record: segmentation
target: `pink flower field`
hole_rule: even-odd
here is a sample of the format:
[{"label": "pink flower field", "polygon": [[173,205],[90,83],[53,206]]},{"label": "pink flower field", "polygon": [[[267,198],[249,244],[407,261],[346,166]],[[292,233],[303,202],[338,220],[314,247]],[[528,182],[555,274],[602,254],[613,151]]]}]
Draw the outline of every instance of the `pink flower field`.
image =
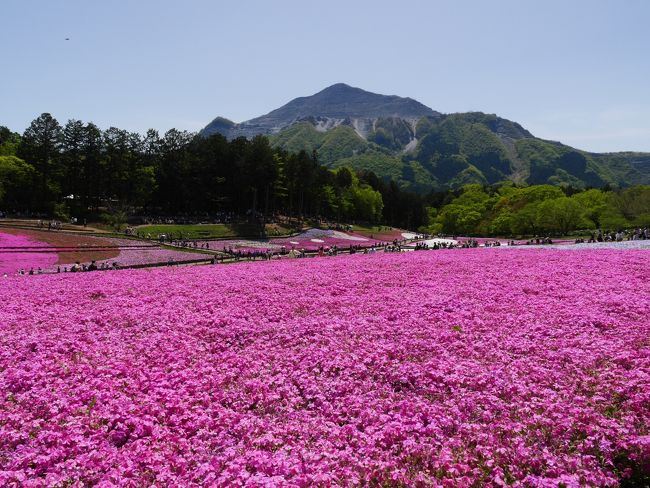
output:
[{"label": "pink flower field", "polygon": [[45,243],[39,242],[25,236],[0,233],[0,276],[5,274],[10,275],[16,274],[21,268],[27,272],[32,268],[36,269],[40,268],[45,269],[52,267],[57,262],[58,256],[54,253],[50,253],[38,252],[49,246]]},{"label": "pink flower field", "polygon": [[122,248],[117,257],[100,261],[97,264],[105,263],[110,265],[114,262],[118,263],[120,267],[152,264],[164,264],[172,260],[173,262],[184,261],[207,260],[211,258],[211,255],[205,253],[185,252],[173,249],[161,248],[146,248],[138,249]]},{"label": "pink flower field", "polygon": [[[0,232],[0,276],[4,275],[13,276],[21,269],[28,273],[30,269],[38,270],[40,267],[44,272],[51,273],[56,272],[57,268],[63,269],[68,268],[75,260],[88,265],[93,259],[99,264],[104,263],[108,264],[117,263],[122,267],[145,265],[167,264],[171,260],[175,262],[203,260],[211,259],[211,255],[204,253],[189,252],[161,247],[157,244],[138,240],[87,236],[83,236],[83,242],[73,246],[57,246],[36,240],[32,237],[18,234],[17,235]],[[76,236],[63,234],[53,234],[45,237],[66,238],[74,242]],[[103,256],[102,251],[111,251],[112,257],[105,259],[99,259],[96,255]]]},{"label": "pink flower field", "polygon": [[644,486],[650,469],[650,255],[647,251],[514,249],[471,249],[451,251],[351,256],[217,266],[40,276],[4,280],[0,295],[0,483],[4,486],[437,486]]}]

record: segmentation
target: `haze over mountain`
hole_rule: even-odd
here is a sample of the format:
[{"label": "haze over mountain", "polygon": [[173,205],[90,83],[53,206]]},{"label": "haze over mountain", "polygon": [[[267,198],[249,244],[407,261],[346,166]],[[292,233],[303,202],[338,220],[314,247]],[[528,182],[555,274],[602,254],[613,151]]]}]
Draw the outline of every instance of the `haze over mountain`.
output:
[{"label": "haze over mountain", "polygon": [[308,97],[300,97],[267,114],[238,124],[218,116],[201,133],[206,136],[218,133],[230,139],[241,137],[268,136],[274,145],[292,151],[317,151],[320,162],[332,167],[346,166],[359,170],[370,170],[382,177],[395,179],[402,187],[423,191],[435,188],[453,188],[469,183],[492,183],[509,180],[519,183],[537,184],[544,183],[571,185],[576,187],[613,185],[650,184],[650,153],[589,153],[555,142],[538,139],[517,123],[492,115],[478,112],[451,114],[442,114],[410,98],[380,95],[339,83]]}]

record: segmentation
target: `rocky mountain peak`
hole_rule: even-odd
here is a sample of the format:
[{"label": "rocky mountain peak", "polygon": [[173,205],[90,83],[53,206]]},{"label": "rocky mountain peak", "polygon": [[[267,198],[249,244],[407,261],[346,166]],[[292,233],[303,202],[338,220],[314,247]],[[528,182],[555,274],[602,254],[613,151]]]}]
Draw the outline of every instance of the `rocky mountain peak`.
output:
[{"label": "rocky mountain peak", "polygon": [[377,94],[342,83],[336,83],[313,95],[294,99],[283,106],[265,115],[228,127],[219,116],[203,130],[204,136],[219,132],[229,138],[242,136],[251,137],[260,134],[274,134],[299,121],[314,119],[326,121],[323,125],[332,128],[343,123],[357,127],[371,127],[378,118],[398,118],[413,122],[425,116],[434,117],[441,116],[438,112],[410,98]]}]

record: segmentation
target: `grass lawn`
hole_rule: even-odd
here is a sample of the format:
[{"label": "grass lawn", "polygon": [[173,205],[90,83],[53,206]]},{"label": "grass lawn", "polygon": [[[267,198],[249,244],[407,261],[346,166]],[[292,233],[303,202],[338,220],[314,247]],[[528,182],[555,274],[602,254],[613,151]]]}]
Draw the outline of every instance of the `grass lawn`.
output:
[{"label": "grass lawn", "polygon": [[391,241],[394,239],[402,240],[403,238],[401,234],[403,231],[399,229],[392,228],[389,226],[382,225],[378,226],[371,226],[353,225],[352,228],[353,232],[367,237]]},{"label": "grass lawn", "polygon": [[[154,239],[160,234],[170,234],[176,238],[182,234],[182,238],[191,239],[235,238],[260,238],[258,225],[244,223],[246,224],[208,224],[186,225],[167,224],[138,226],[137,229],[140,235],[149,233]],[[289,234],[289,229],[277,224],[266,224],[266,232],[268,237],[280,236]]]},{"label": "grass lawn", "polygon": [[354,224],[356,225],[352,225],[352,230],[355,232],[361,233],[366,232],[373,233],[371,232],[377,233],[381,231],[382,230],[386,230],[387,226],[379,226],[381,225],[371,226],[358,225]]}]

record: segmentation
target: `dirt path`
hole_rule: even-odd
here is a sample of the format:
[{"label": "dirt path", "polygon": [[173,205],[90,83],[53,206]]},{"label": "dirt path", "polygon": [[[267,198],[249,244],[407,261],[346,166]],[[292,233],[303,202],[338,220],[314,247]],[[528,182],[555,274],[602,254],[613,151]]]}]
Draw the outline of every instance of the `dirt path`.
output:
[{"label": "dirt path", "polygon": [[[7,227],[12,228],[21,228],[37,230],[47,230],[47,221],[44,220],[44,226],[39,228],[38,220],[26,219],[0,219],[0,229]],[[87,226],[86,227],[64,223],[61,230],[63,231],[84,234],[108,234],[110,232],[103,229]]]},{"label": "dirt path", "polygon": [[[99,237],[83,235],[58,231],[44,231],[32,229],[5,227],[0,225],[0,232],[16,235],[22,235],[30,237],[37,241],[46,243],[56,248],[67,248],[57,252],[58,259],[56,264],[64,265],[73,263],[77,261],[84,262],[95,260],[103,260],[115,258],[119,255],[120,251],[110,239]],[[95,249],[83,249],[88,246],[98,247],[105,246],[105,248]]]}]

